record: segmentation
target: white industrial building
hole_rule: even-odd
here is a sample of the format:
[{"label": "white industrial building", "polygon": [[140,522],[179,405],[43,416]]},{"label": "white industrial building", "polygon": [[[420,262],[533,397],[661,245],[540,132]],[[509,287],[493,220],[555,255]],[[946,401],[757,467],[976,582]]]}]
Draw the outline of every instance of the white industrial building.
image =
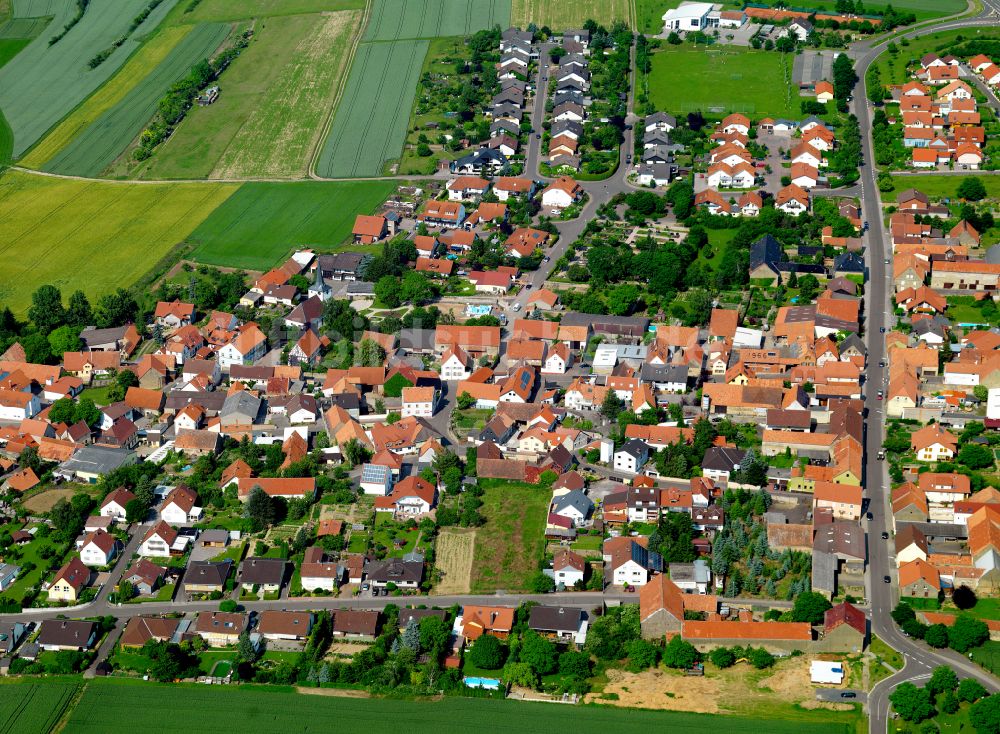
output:
[{"label": "white industrial building", "polygon": [[662,17],[664,24],[664,33],[669,33],[673,31],[686,32],[700,31],[710,27],[718,27],[720,18],[720,14],[711,3],[697,2],[682,2],[678,7],[667,11]]}]

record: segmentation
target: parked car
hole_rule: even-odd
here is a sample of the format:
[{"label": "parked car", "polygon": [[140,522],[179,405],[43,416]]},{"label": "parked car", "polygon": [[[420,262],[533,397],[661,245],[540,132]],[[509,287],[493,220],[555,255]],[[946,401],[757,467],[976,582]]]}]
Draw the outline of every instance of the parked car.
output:
[{"label": "parked car", "polygon": [[885,575],[883,578],[884,582],[888,584],[891,583],[891,578],[889,575]]},{"label": "parked car", "polygon": [[846,691],[841,693],[841,698],[846,699],[852,699],[857,697],[856,693],[852,691]]},{"label": "parked car", "polygon": [[870,512],[867,512],[866,516],[868,520],[873,520],[873,513],[869,511]]},{"label": "parked car", "polygon": [[889,533],[887,531],[883,531],[881,534],[881,538],[886,541],[889,537]]},{"label": "parked car", "polygon": [[882,400],[883,398],[883,391],[881,390],[879,390],[877,394],[877,398],[878,400]]}]

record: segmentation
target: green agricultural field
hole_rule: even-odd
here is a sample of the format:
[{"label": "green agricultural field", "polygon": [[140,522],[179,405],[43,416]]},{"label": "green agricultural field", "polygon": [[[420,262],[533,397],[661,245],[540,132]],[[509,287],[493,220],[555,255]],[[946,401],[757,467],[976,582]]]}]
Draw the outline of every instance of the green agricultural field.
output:
[{"label": "green agricultural field", "polygon": [[486,518],[486,524],[476,534],[471,588],[474,593],[486,593],[501,589],[513,592],[527,590],[530,579],[537,571],[545,543],[544,536],[547,508],[551,493],[546,487],[501,480],[483,479],[478,482],[484,491],[482,512]]},{"label": "green agricultural field", "polygon": [[199,261],[211,264],[259,270],[269,269],[294,248],[305,246],[326,250],[337,249],[350,235],[356,214],[371,214],[396,187],[392,181],[366,181],[362,182],[304,182],[282,183],[251,182],[242,185],[240,190],[209,216],[187,239],[198,247],[192,255]]},{"label": "green agricultural field", "polygon": [[556,31],[581,27],[586,20],[591,19],[606,25],[619,20],[624,21],[634,27],[632,15],[632,0],[575,0],[571,2],[564,0],[512,0],[511,23],[522,28],[533,22],[540,27],[546,25]]},{"label": "green agricultural field", "polygon": [[[372,12],[363,41],[382,41],[449,36],[466,36],[498,24],[505,29],[511,23],[511,0],[374,0]],[[609,0],[587,0],[592,3],[599,1],[606,4]],[[612,0],[619,3],[624,0]]]},{"label": "green agricultural field", "polygon": [[207,107],[194,107],[171,137],[156,152],[152,158],[135,168],[134,175],[153,179],[305,177],[311,153],[321,141],[322,128],[347,71],[352,41],[360,30],[361,11],[283,16],[258,20],[252,42],[220,79],[222,91],[217,102]]},{"label": "green agricultural field", "polygon": [[180,41],[192,30],[193,26],[164,28],[145,43],[111,79],[79,106],[25,155],[18,163],[27,168],[40,168],[59,151],[68,144],[80,133],[124,98],[136,84],[149,75],[167,56]]},{"label": "green agricultural field", "polygon": [[[889,4],[897,11],[908,11],[913,12],[918,21],[955,14],[965,10],[967,3],[963,0],[874,0],[864,3],[866,14],[880,14]],[[805,0],[792,4],[796,7],[804,7],[831,12],[836,12],[836,0]]]},{"label": "green agricultural field", "polygon": [[752,117],[773,116],[793,117],[799,115],[799,96],[791,94],[791,56],[739,47],[697,47],[683,45],[666,47],[653,54],[649,83],[650,99],[655,108],[677,114],[700,109],[706,116],[719,117],[732,112],[740,112]]},{"label": "green agricultural field", "polygon": [[413,102],[418,75],[428,48],[427,40],[409,40],[390,43],[363,43],[359,46],[329,133],[317,163],[316,172],[321,176],[331,178],[348,178],[382,175],[386,162],[399,157],[405,136],[408,116]]},{"label": "green agricultural field", "polygon": [[876,61],[883,84],[903,84],[911,79],[907,71],[907,66],[915,66],[923,55],[929,52],[943,54],[950,53],[953,47],[962,45],[963,41],[998,40],[1000,36],[994,28],[985,32],[977,30],[973,33],[968,28],[927,34],[914,39],[909,39],[906,46],[899,39],[895,42],[896,54],[888,51],[881,54]]},{"label": "green agricultural field", "polygon": [[[291,15],[296,15],[320,12],[359,9],[363,8],[365,4],[364,0],[202,0],[192,11],[175,14],[174,20],[181,23],[212,21],[212,22]],[[190,0],[183,0],[183,7],[187,6]]]},{"label": "green agricultural field", "polygon": [[[132,18],[146,6],[148,0],[92,0],[84,16],[65,37],[53,46],[47,44],[53,33],[46,32],[34,40],[13,60],[0,70],[0,104],[14,133],[13,155],[18,158],[45,134],[49,129],[111,77],[138,47],[143,36],[154,29],[178,0],[166,0],[154,10],[143,24],[103,63],[94,70],[88,68],[87,61],[125,33]],[[46,5],[59,8],[55,15],[52,28],[62,28],[75,12],[75,3],[70,0],[54,0]],[[20,16],[25,12],[19,3],[14,6]]]},{"label": "green agricultural field", "polygon": [[43,170],[64,174],[88,177],[97,176],[111,164],[141,132],[155,113],[159,102],[171,85],[185,76],[196,63],[212,55],[230,32],[230,25],[218,23],[199,25],[186,35],[154,69],[111,108],[107,110],[42,166]]},{"label": "green agricultural field", "polygon": [[30,40],[39,36],[49,24],[51,19],[47,17],[41,18],[14,18],[0,24],[0,39],[23,39]]},{"label": "green agricultural field", "polygon": [[[883,203],[889,203],[895,200],[893,193],[914,187],[934,200],[939,200],[945,198],[955,198],[957,189],[964,177],[960,176],[925,174],[892,176],[893,190],[882,194]],[[989,198],[1000,200],[1000,176],[981,172],[973,175],[983,181]]]},{"label": "green agricultural field", "polygon": [[[103,734],[120,728],[121,700],[128,700],[131,708],[129,723],[134,730],[166,734],[217,731],[239,720],[240,730],[249,734],[280,731],[322,731],[326,724],[305,727],[303,722],[337,722],[336,729],[344,734],[368,734],[373,731],[389,734],[450,734],[467,731],[471,721],[489,721],[489,730],[498,734],[542,734],[566,728],[579,734],[646,734],[651,731],[663,731],[672,734],[700,734],[710,727],[731,734],[846,734],[853,729],[842,723],[813,723],[766,718],[758,719],[661,711],[628,710],[597,706],[555,706],[548,704],[485,699],[448,697],[436,702],[387,699],[371,699],[302,695],[259,687],[193,686],[165,685],[117,679],[100,679],[90,682],[68,720],[65,730],[72,734]],[[175,701],[185,701],[184,717],[165,717],[162,712]]]},{"label": "green agricultural field", "polygon": [[0,734],[48,734],[62,717],[78,687],[77,682],[57,681],[34,681],[0,684]]},{"label": "green agricultural field", "polygon": [[59,179],[9,170],[0,179],[0,261],[4,262],[0,288],[0,302],[23,314],[30,302],[31,293],[39,286],[50,282],[68,292],[80,288],[93,300],[117,287],[131,285],[162,258],[238,188],[233,184],[133,184]]}]

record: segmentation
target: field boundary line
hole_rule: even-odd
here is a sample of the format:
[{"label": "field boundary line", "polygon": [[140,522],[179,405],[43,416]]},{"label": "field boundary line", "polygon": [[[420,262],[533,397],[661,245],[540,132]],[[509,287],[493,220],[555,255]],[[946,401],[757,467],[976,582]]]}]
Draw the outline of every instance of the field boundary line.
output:
[{"label": "field boundary line", "polygon": [[367,0],[362,16],[359,30],[346,60],[345,72],[338,88],[325,114],[325,120],[314,139],[307,166],[307,177],[316,180],[323,180],[316,172],[316,166],[321,155],[332,126],[335,113],[343,97],[362,38],[367,31],[367,26],[371,19],[371,15],[373,10],[374,0]]}]

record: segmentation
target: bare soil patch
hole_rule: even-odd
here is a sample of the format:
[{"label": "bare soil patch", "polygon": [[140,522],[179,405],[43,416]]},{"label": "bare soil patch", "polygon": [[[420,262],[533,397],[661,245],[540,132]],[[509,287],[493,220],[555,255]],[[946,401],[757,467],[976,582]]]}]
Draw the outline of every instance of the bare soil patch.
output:
[{"label": "bare soil patch", "polygon": [[638,674],[620,670],[609,670],[607,674],[609,682],[604,689],[604,694],[617,694],[618,700],[607,700],[599,693],[589,693],[583,700],[587,703],[603,703],[617,706],[694,712],[699,713],[719,713],[719,695],[722,690],[721,681],[714,677],[691,677],[679,675],[660,670],[648,670]]}]

